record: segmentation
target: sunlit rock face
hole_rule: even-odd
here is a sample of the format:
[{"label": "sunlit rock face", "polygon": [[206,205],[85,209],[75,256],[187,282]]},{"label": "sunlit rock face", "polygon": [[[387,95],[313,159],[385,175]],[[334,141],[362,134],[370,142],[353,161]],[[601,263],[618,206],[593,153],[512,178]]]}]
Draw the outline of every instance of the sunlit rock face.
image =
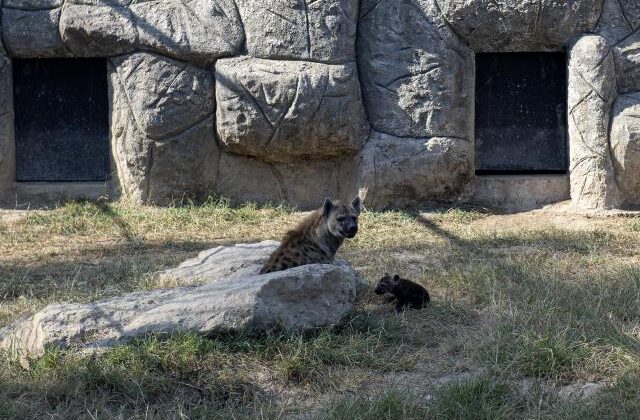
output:
[{"label": "sunlit rock face", "polygon": [[[467,200],[478,169],[477,107],[476,54],[487,53],[567,53],[567,108],[557,125],[568,134],[569,158],[564,159],[574,205],[590,208],[615,208],[637,202],[633,176],[636,161],[633,119],[636,93],[640,90],[640,3],[634,0],[189,0],[6,0],[2,3],[0,55],[0,202],[15,202],[23,190],[15,181],[15,141],[12,60],[69,59],[88,57],[105,59],[104,71],[108,73],[110,169],[108,184],[115,191],[140,203],[165,204],[223,196],[234,202],[285,202],[305,209],[318,207],[324,196],[347,198],[360,191],[371,208],[408,207],[434,202]],[[524,112],[520,125],[531,128]]]}]

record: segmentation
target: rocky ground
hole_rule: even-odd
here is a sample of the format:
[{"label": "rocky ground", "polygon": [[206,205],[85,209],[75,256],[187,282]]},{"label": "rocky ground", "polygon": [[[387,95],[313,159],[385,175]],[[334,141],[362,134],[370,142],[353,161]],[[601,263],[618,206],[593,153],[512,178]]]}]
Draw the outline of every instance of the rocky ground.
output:
[{"label": "rocky ground", "polygon": [[[258,334],[235,333],[207,337],[186,333],[148,337],[96,354],[50,348],[43,357],[29,361],[28,369],[12,358],[0,365],[0,418],[392,418],[634,418],[640,414],[637,392],[640,381],[640,265],[640,220],[633,213],[580,214],[563,205],[532,212],[506,215],[479,209],[442,209],[425,212],[364,212],[359,235],[339,252],[371,284],[385,272],[399,273],[426,285],[434,299],[427,309],[398,315],[369,290],[350,315],[334,326],[303,334],[274,331]],[[53,303],[93,301],[135,291],[178,286],[151,273],[173,266],[213,246],[278,238],[303,215],[280,207],[231,207],[219,202],[198,206],[159,209],[116,204],[70,203],[51,211],[0,213],[0,327]]]}]

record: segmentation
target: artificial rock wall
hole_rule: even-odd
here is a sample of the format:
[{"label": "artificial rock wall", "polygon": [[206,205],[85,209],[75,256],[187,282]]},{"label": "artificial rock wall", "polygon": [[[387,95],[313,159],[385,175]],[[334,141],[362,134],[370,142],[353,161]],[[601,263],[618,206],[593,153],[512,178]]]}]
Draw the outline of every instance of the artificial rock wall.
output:
[{"label": "artificial rock wall", "polygon": [[316,206],[323,196],[346,197],[360,191],[369,207],[404,206],[459,198],[472,181],[474,172],[474,56],[475,52],[570,51],[569,113],[572,196],[574,203],[589,207],[611,207],[640,202],[639,145],[640,84],[640,2],[631,0],[272,0],[2,0],[0,63],[0,197],[13,195],[13,114],[11,94],[11,57],[108,57],[111,110],[111,141],[114,169],[113,181],[123,194],[139,202],[161,204],[193,196],[222,195],[236,201],[286,201],[304,208]]}]

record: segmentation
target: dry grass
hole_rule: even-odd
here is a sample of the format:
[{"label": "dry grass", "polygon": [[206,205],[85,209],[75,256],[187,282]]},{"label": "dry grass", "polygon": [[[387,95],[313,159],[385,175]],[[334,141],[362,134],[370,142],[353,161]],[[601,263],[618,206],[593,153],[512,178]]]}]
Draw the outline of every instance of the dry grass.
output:
[{"label": "dry grass", "polygon": [[[274,331],[260,336],[235,335],[207,338],[186,334],[169,337],[148,337],[94,358],[53,349],[27,372],[11,361],[0,367],[0,418],[273,418],[292,417],[344,419],[423,418],[637,418],[640,414],[637,391],[640,381],[640,218],[592,218],[541,211],[516,215],[492,215],[470,210],[447,209],[428,213],[363,213],[360,233],[339,252],[371,283],[386,271],[402,274],[427,286],[434,299],[426,310],[397,316],[376,296],[369,292],[352,315],[337,326],[302,335]],[[149,275],[195,255],[198,251],[218,245],[278,238],[303,215],[283,207],[230,207],[222,202],[168,209],[135,207],[126,203],[70,203],[48,212],[0,214],[0,326],[34,312],[51,302],[86,301],[156,286]],[[604,390],[586,400],[562,399],[557,391],[561,386],[589,381],[605,384]]]}]

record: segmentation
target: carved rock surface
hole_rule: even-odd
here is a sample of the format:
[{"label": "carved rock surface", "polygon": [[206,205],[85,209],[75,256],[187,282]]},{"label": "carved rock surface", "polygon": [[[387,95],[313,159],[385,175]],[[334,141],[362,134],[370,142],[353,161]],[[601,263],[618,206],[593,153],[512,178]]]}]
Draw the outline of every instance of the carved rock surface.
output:
[{"label": "carved rock surface", "polygon": [[624,195],[624,199],[627,204],[640,205],[640,92],[618,96],[613,106],[613,119],[610,137],[611,147],[615,165],[617,182]]},{"label": "carved rock surface", "polygon": [[629,24],[632,30],[640,29],[640,3],[635,0],[618,0],[621,7],[622,12],[625,18]]},{"label": "carved rock surface", "polygon": [[2,36],[6,48],[12,56],[29,58],[34,57],[62,57],[71,55],[62,40],[59,32],[60,8],[56,2],[43,1],[19,2],[5,2],[2,12]]},{"label": "carved rock surface", "polygon": [[613,165],[609,150],[609,127],[611,106],[617,94],[616,86],[614,57],[609,44],[605,38],[595,35],[586,35],[577,41],[570,51],[569,70],[569,112],[568,119],[571,156],[570,169],[572,202],[578,206],[588,208],[613,208],[619,206],[621,200],[615,180]]},{"label": "carved rock surface", "polygon": [[633,32],[633,28],[631,22],[625,17],[625,13],[623,9],[620,0],[605,0],[599,22],[596,28],[596,32],[608,40],[610,44],[614,44],[625,38]]},{"label": "carved rock surface", "polygon": [[255,57],[275,59],[290,59],[331,63],[342,63],[354,61],[355,53],[354,49],[358,8],[358,0],[238,0],[237,4],[245,27],[248,54]]},{"label": "carved rock surface", "polygon": [[12,76],[12,67],[11,62],[6,56],[0,40],[0,202],[11,197],[3,197],[3,191],[8,190],[13,182],[15,174],[14,141],[13,95]]},{"label": "carved rock surface", "polygon": [[615,60],[617,77],[617,88],[620,93],[637,91],[640,90],[640,31],[636,32],[624,39],[613,48]]},{"label": "carved rock surface", "polygon": [[225,150],[232,153],[259,158],[264,161],[279,162],[289,162],[303,158],[321,158],[342,156],[357,153],[370,130],[362,104],[356,69],[353,64],[341,65],[331,65],[307,62],[279,61],[242,57],[240,58],[219,60],[216,64],[217,131]]},{"label": "carved rock surface", "polygon": [[435,0],[364,0],[361,6],[358,41],[359,68],[366,108],[373,128],[379,131],[398,136],[419,137],[457,137],[471,139],[473,131],[474,93],[474,56],[472,51],[452,33],[448,26],[439,16]]},{"label": "carved rock surface", "polygon": [[186,260],[177,267],[153,273],[153,282],[158,283],[175,282],[178,286],[189,285],[196,285],[219,280],[258,274],[263,263],[279,245],[279,242],[266,240],[258,243],[238,244],[231,246],[220,246],[200,252],[197,257]]},{"label": "carved rock surface", "polygon": [[110,77],[113,88],[111,129],[113,138],[112,145],[121,185],[125,194],[139,202],[161,204],[190,197],[199,197],[211,193],[215,179],[218,150],[214,133],[213,75],[211,71],[150,53],[137,53],[112,59],[110,65]]},{"label": "carved rock surface", "polygon": [[352,199],[356,192],[355,179],[357,172],[357,157],[353,156],[340,159],[324,159],[284,163],[267,163],[254,158],[222,153],[219,165],[219,172],[215,189],[216,193],[229,199],[235,203],[251,202],[260,203],[279,203],[286,202],[303,210],[315,209],[321,206],[323,197],[332,197],[345,200]]},{"label": "carved rock surface", "polygon": [[473,175],[473,144],[469,141],[457,138],[429,138],[425,139],[399,138],[382,133],[374,132],[360,155],[360,161],[358,185],[365,196],[364,200],[368,207],[378,209],[391,207],[395,208],[419,205],[424,203],[450,199],[459,194]]},{"label": "carved rock surface", "polygon": [[76,56],[116,55],[141,50],[156,52],[178,59],[209,63],[220,57],[238,54],[244,39],[244,35],[239,15],[233,0],[191,0],[185,1],[173,0],[125,1],[69,0],[65,3],[60,21],[60,31],[64,41]]},{"label": "carved rock surface", "polygon": [[558,0],[439,0],[444,16],[458,34],[471,44],[476,52],[562,50],[573,36],[593,30],[600,16],[603,0],[582,0],[578,1]]},{"label": "carved rock surface", "polygon": [[[252,274],[220,278],[230,267],[216,255],[226,258],[229,253],[218,248],[199,260],[186,263],[191,267],[199,266],[204,269],[207,283],[202,286],[139,292],[86,304],[61,304],[51,305],[27,319],[18,321],[0,330],[0,347],[20,356],[41,356],[46,346],[109,347],[151,333],[171,333],[181,331],[194,331],[207,334],[228,332],[248,329],[261,330],[278,327],[295,330],[306,330],[336,323],[350,311],[363,284],[351,267],[343,263],[332,265],[307,265],[264,275]],[[240,261],[239,255],[245,255],[256,270],[254,252],[277,248],[277,243],[270,242],[253,245],[237,245],[230,250],[237,255],[235,261]],[[220,262],[227,268],[215,271],[215,265]],[[187,276],[183,282],[195,282]],[[184,264],[181,272],[186,273]]]}]

